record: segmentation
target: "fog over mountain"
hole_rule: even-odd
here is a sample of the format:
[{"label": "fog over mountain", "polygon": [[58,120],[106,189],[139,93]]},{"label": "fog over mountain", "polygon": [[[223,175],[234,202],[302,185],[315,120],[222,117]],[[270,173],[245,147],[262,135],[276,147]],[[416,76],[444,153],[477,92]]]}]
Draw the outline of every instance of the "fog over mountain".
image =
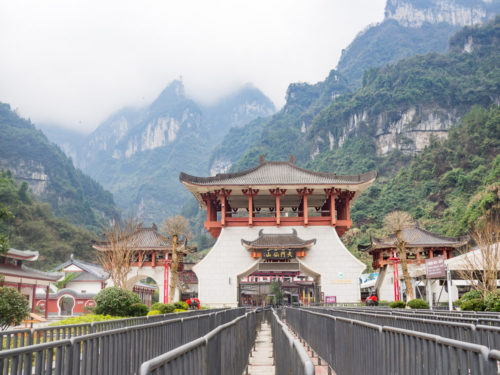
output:
[{"label": "fog over mountain", "polygon": [[250,2],[212,1],[167,2],[158,0],[139,2],[110,0],[105,2],[95,1],[54,0],[50,2],[20,1],[0,3],[0,88],[0,101],[8,103],[24,117],[30,118],[37,124],[44,123],[55,124],[89,133],[120,107],[145,107],[155,99],[169,82],[182,77],[187,96],[196,101],[211,104],[249,82],[256,86],[280,108],[284,103],[286,88],[291,81],[315,82],[323,79],[337,62],[342,50],[362,28],[383,18],[385,0],[322,0],[312,3],[299,0],[259,0]]}]

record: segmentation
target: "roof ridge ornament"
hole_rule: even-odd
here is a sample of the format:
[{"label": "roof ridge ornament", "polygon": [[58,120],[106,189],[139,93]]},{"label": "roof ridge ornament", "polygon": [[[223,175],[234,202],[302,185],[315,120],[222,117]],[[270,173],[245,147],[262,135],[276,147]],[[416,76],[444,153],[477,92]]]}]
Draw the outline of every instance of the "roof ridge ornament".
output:
[{"label": "roof ridge ornament", "polygon": [[296,161],[296,157],[292,154],[288,154],[289,158],[289,163],[295,165]]},{"label": "roof ridge ornament", "polygon": [[259,157],[258,162],[259,160],[259,165],[261,165],[265,163],[266,163],[266,159],[265,158],[267,155],[267,153],[263,153],[265,154],[261,154]]}]

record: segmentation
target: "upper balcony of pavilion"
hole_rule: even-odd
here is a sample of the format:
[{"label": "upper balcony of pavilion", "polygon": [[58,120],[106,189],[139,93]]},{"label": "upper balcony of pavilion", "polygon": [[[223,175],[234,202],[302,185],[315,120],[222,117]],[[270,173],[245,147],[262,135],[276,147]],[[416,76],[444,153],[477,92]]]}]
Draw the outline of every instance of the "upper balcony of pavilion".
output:
[{"label": "upper balcony of pavilion", "polygon": [[358,175],[338,175],[334,173],[315,172],[295,166],[293,158],[286,162],[270,162],[261,157],[258,165],[251,169],[235,173],[219,174],[209,177],[198,177],[180,173],[179,179],[198,201],[201,207],[207,210],[207,219],[204,227],[216,238],[223,227],[238,226],[304,226],[325,225],[335,227],[340,236],[353,224],[350,218],[350,206],[357,197],[374,182],[377,176],[376,171]]}]

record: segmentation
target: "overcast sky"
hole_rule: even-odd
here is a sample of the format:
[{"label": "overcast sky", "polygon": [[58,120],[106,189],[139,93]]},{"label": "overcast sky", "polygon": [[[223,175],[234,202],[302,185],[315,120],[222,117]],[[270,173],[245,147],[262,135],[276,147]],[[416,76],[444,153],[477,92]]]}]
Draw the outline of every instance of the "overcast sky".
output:
[{"label": "overcast sky", "polygon": [[251,83],[262,90],[279,108],[283,105],[287,86],[293,82],[316,82],[325,78],[331,68],[335,68],[342,51],[366,25],[382,21],[385,0],[276,0],[228,1],[206,0],[149,1],[101,0],[96,1],[48,0],[0,0],[0,101],[5,102],[36,123],[56,124],[88,133],[109,115],[124,106],[143,106],[150,103],[171,80],[182,77],[188,95],[203,102],[213,101],[246,83]]}]

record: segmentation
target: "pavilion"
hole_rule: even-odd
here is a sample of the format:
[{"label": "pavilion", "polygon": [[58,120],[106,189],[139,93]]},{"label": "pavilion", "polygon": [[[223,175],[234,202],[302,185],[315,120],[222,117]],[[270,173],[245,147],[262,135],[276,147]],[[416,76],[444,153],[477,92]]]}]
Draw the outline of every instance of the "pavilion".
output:
[{"label": "pavilion", "polygon": [[204,226],[217,240],[211,251],[194,268],[199,280],[199,298],[203,304],[211,306],[237,306],[240,300],[239,289],[243,279],[255,272],[299,272],[313,279],[315,292],[311,299],[318,301],[325,296],[336,296],[339,302],[356,302],[360,300],[359,277],[365,265],[351,254],[340,241],[340,236],[351,227],[350,206],[359,195],[374,182],[377,175],[375,171],[359,175],[347,176],[312,171],[295,166],[293,158],[287,162],[270,162],[261,157],[257,166],[245,171],[208,177],[196,177],[181,173],[179,178],[186,188],[193,194],[207,214]]}]

